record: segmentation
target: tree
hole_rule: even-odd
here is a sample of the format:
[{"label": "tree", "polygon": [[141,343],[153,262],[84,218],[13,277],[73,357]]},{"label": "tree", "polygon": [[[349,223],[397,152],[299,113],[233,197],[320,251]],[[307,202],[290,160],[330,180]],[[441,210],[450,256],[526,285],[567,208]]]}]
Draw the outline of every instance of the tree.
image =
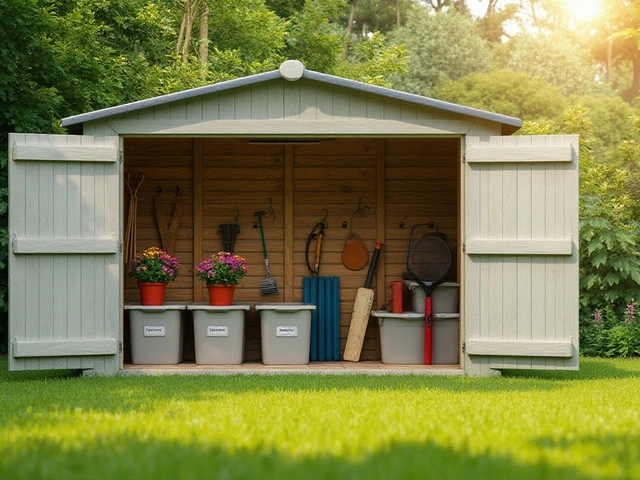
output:
[{"label": "tree", "polygon": [[[201,63],[206,64],[212,51],[234,51],[246,63],[258,62],[273,66],[280,60],[278,54],[284,46],[285,24],[274,12],[267,8],[262,0],[186,0],[175,51],[185,64],[191,55],[197,56]],[[198,40],[194,41],[194,35]]]},{"label": "tree", "polygon": [[625,97],[630,102],[634,101],[640,93],[640,0],[608,0],[606,4],[605,22],[601,23],[601,28],[604,32],[609,34],[606,38],[606,55],[607,75],[611,78],[615,64],[625,61],[631,62],[633,72],[631,85]]},{"label": "tree", "polygon": [[461,13],[468,13],[468,8],[466,4],[466,0],[423,0],[433,11],[438,12],[444,12],[448,10],[448,9],[452,9]]},{"label": "tree", "polygon": [[526,72],[533,76],[541,78],[558,87],[564,95],[610,94],[611,90],[605,82],[597,81],[598,76],[602,77],[602,71],[588,50],[583,48],[569,36],[561,33],[548,35],[521,33],[499,48],[498,63],[501,67],[509,70]]},{"label": "tree", "polygon": [[557,118],[568,104],[566,99],[561,93],[558,88],[547,83],[542,79],[531,76],[524,72],[517,72],[506,70],[499,70],[485,73],[473,73],[457,81],[453,80],[441,83],[432,93],[435,98],[476,108],[536,122],[550,123]]},{"label": "tree", "polygon": [[581,105],[586,109],[586,114],[592,124],[593,138],[593,156],[600,162],[611,163],[630,168],[629,156],[620,151],[621,147],[636,138],[637,132],[634,126],[634,120],[636,116],[632,107],[620,97],[616,96],[600,97],[582,96],[572,100],[572,104]]},{"label": "tree", "polygon": [[478,24],[481,30],[483,38],[491,42],[498,43],[506,36],[505,23],[514,19],[518,9],[518,5],[514,4],[507,4],[499,9],[499,0],[488,0],[487,7],[484,16],[478,19]]},{"label": "tree", "polygon": [[418,94],[429,96],[437,84],[443,81],[459,79],[473,72],[487,71],[491,65],[492,55],[487,41],[482,38],[476,25],[471,17],[454,12],[431,14],[424,10],[415,10],[405,26],[389,35],[390,42],[404,45],[409,59],[409,64],[406,75],[393,77],[394,88]]},{"label": "tree", "polygon": [[301,11],[295,13],[290,19],[283,53],[285,58],[301,60],[309,69],[332,74],[342,51],[343,43],[343,37],[339,30],[331,23],[330,19],[337,19],[342,14],[344,7],[344,0],[306,0],[304,7]]},{"label": "tree", "polygon": [[378,32],[369,37],[365,37],[356,42],[351,44],[348,57],[343,60],[337,65],[334,73],[339,76],[371,84],[387,87],[391,85],[388,79],[391,75],[405,73],[407,65],[407,59],[402,46],[394,45],[386,46],[384,36]]}]

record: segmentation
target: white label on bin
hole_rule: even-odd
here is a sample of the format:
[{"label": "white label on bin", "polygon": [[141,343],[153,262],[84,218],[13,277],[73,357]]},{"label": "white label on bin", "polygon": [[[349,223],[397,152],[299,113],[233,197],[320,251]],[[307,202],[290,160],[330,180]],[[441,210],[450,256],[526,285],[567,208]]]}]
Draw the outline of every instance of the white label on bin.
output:
[{"label": "white label on bin", "polygon": [[298,335],[298,327],[296,326],[277,326],[276,335],[276,337],[297,337]]},{"label": "white label on bin", "polygon": [[165,335],[165,326],[149,326],[145,325],[144,328],[144,332],[143,336],[146,337],[164,337]]},{"label": "white label on bin", "polygon": [[210,325],[208,326],[207,327],[207,336],[210,337],[228,337],[228,326],[218,326]]}]

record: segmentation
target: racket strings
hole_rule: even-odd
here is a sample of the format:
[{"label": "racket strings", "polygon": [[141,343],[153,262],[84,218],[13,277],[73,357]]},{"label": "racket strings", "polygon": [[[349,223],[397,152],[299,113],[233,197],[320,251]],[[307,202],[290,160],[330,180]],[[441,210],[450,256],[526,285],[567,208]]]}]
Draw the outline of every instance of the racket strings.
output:
[{"label": "racket strings", "polygon": [[452,262],[452,256],[451,251],[445,242],[439,238],[434,236],[422,238],[414,245],[410,253],[408,260],[408,264],[409,270],[423,282],[435,282],[448,275]]}]

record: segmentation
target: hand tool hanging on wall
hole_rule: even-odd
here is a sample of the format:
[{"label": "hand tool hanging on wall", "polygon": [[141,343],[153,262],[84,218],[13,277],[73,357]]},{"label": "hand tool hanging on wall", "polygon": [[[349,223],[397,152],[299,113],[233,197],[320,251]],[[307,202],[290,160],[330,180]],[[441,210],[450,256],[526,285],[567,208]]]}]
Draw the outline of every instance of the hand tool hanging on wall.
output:
[{"label": "hand tool hanging on wall", "polygon": [[218,228],[218,233],[222,235],[223,251],[233,253],[236,239],[237,236],[240,232],[240,226],[237,222],[239,215],[239,209],[234,209],[238,212],[232,223],[220,224]]},{"label": "hand tool hanging on wall", "polygon": [[[327,222],[323,220],[316,224],[308,236],[305,251],[305,255],[307,266],[312,275],[319,276],[319,268],[322,251],[322,247],[325,230],[327,227]],[[316,241],[315,256],[315,261],[313,267],[310,263],[309,258],[310,245],[314,240]]]},{"label": "hand tool hanging on wall", "polygon": [[269,295],[274,295],[278,294],[278,287],[277,282],[275,278],[271,276],[265,240],[262,218],[265,213],[264,211],[259,211],[254,214],[258,217],[260,231],[261,235],[264,259],[266,269],[267,277],[261,282],[260,287],[262,295],[268,296]]},{"label": "hand tool hanging on wall", "polygon": [[174,255],[178,231],[181,221],[183,201],[179,186],[176,186],[173,201],[173,208],[171,213],[166,211],[165,202],[165,194],[163,194],[161,187],[158,187],[158,193],[154,199],[155,215],[156,221],[161,239],[162,248],[172,255]]},{"label": "hand tool hanging on wall", "polygon": [[136,230],[137,212],[137,194],[139,189],[145,178],[143,174],[135,188],[132,188],[131,183],[131,176],[127,174],[127,186],[130,196],[127,224],[125,229],[124,246],[124,260],[125,264],[129,264],[134,257],[137,251],[137,234]]},{"label": "hand tool hanging on wall", "polygon": [[[328,226],[327,221],[324,219],[317,223],[307,238],[305,253],[306,260],[311,276],[303,277],[303,302],[316,305],[316,309],[312,311],[309,361],[336,361],[340,359],[340,278],[336,276],[332,277],[323,277],[319,275],[322,247],[325,230]],[[315,260],[312,266],[309,258],[312,242],[316,240],[315,251]]]},{"label": "hand tool hanging on wall", "polygon": [[364,287],[358,288],[351,317],[348,335],[345,349],[343,357],[345,361],[351,361],[355,362],[359,361],[362,348],[374,297],[374,291],[370,288],[375,272],[378,259],[382,245],[382,242],[377,242],[371,261]]}]

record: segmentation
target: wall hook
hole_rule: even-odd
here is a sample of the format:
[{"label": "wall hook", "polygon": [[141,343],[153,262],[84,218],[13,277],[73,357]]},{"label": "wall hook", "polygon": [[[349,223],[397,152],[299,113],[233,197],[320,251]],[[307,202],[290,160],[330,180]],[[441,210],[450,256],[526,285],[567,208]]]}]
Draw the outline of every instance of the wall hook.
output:
[{"label": "wall hook", "polygon": [[328,223],[327,219],[328,215],[328,209],[324,208],[320,209],[323,211],[324,215],[321,221],[325,224],[325,228],[328,227]]},{"label": "wall hook", "polygon": [[353,219],[355,215],[362,216],[366,216],[367,213],[370,209],[371,208],[367,205],[362,206],[362,199],[360,196],[358,204],[358,208],[353,212],[351,216],[350,222],[349,224],[345,221],[343,222],[342,227],[343,228],[347,228],[347,226],[352,229],[353,223]]},{"label": "wall hook", "polygon": [[240,215],[240,213],[239,208],[233,208],[234,213],[235,211],[235,216],[233,220],[234,223],[237,223],[238,219]]}]

